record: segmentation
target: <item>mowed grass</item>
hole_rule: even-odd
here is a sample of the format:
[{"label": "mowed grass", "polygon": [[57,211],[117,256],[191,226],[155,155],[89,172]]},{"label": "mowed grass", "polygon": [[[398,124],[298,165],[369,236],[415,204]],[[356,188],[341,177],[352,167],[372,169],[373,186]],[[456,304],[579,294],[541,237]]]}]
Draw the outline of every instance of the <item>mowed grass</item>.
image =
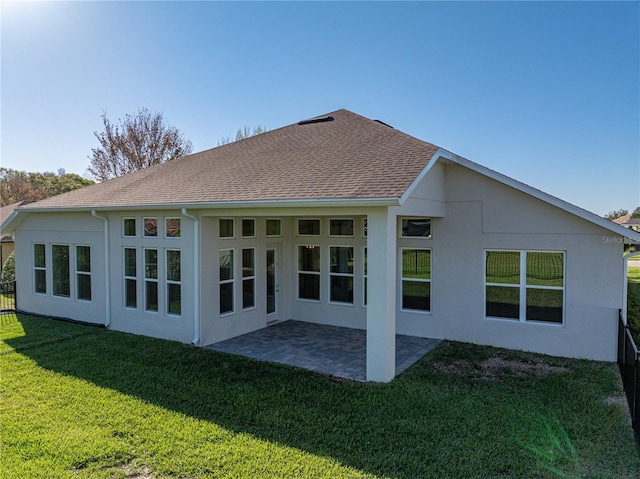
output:
[{"label": "mowed grass", "polygon": [[640,267],[628,267],[628,274],[627,305],[627,312],[628,324],[630,325],[636,344],[640,344]]},{"label": "mowed grass", "polygon": [[15,478],[110,477],[251,478],[637,478],[640,471],[634,440],[624,408],[615,364],[553,358],[461,343],[445,342],[390,384],[353,383],[285,366],[272,365],[177,343],[22,315],[3,315],[0,351],[1,383],[1,445],[0,477]]}]

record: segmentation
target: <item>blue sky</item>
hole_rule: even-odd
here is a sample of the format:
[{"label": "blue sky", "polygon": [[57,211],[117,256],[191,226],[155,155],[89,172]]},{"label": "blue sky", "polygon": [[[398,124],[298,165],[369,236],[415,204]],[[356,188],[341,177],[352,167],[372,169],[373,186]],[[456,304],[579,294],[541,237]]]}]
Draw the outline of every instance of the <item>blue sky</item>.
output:
[{"label": "blue sky", "polygon": [[105,110],[112,122],[143,107],[163,112],[167,121],[180,129],[198,151],[216,146],[222,136],[233,135],[242,126],[266,125],[270,130],[341,108],[383,121],[411,135],[433,143],[598,214],[621,208],[632,209],[640,204],[640,2],[356,2],[352,3],[192,2],[3,2],[1,14],[1,166],[25,171],[58,171],[85,173],[92,147],[98,146],[93,132],[102,128],[101,115]]}]

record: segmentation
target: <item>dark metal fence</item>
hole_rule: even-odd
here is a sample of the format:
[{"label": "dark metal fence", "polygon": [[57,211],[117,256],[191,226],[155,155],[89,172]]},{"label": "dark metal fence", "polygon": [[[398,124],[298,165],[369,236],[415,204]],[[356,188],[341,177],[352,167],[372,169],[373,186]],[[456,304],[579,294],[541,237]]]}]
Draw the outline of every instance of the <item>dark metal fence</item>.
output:
[{"label": "dark metal fence", "polygon": [[618,333],[618,363],[623,383],[624,390],[628,401],[632,424],[636,439],[640,445],[640,354],[631,334],[629,327],[625,325],[620,310],[619,314]]},{"label": "dark metal fence", "polygon": [[11,312],[16,311],[17,307],[16,296],[16,284],[15,280],[10,282],[4,282],[0,283],[0,312]]}]

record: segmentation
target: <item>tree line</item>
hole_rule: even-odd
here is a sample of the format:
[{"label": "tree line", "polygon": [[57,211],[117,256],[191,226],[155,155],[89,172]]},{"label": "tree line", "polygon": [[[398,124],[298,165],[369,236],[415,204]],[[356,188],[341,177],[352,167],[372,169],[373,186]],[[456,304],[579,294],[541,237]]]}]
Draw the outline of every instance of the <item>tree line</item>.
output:
[{"label": "tree line", "polygon": [[[620,209],[618,210],[612,211],[608,213],[603,217],[610,220],[614,220],[627,215],[629,214],[629,211],[625,209]],[[640,207],[637,207],[631,214],[631,218],[640,218]]]},{"label": "tree line", "polygon": [[4,206],[22,201],[35,201],[77,189],[89,185],[94,184],[94,181],[84,178],[78,174],[67,173],[61,168],[57,173],[49,172],[39,173],[20,171],[7,168],[0,168],[0,206]]}]

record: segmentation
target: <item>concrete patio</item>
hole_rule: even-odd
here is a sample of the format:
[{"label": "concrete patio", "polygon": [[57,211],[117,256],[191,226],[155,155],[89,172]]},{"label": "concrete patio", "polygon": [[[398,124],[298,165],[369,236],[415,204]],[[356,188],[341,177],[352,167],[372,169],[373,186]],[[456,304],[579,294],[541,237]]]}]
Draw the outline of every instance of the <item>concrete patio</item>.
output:
[{"label": "concrete patio", "polygon": [[[207,346],[208,349],[244,356],[260,360],[285,364],[355,381],[366,381],[366,331],[357,329],[323,325],[292,320],[287,320],[256,331]],[[400,335],[396,335],[396,376],[400,374],[439,344],[440,340]]]}]

